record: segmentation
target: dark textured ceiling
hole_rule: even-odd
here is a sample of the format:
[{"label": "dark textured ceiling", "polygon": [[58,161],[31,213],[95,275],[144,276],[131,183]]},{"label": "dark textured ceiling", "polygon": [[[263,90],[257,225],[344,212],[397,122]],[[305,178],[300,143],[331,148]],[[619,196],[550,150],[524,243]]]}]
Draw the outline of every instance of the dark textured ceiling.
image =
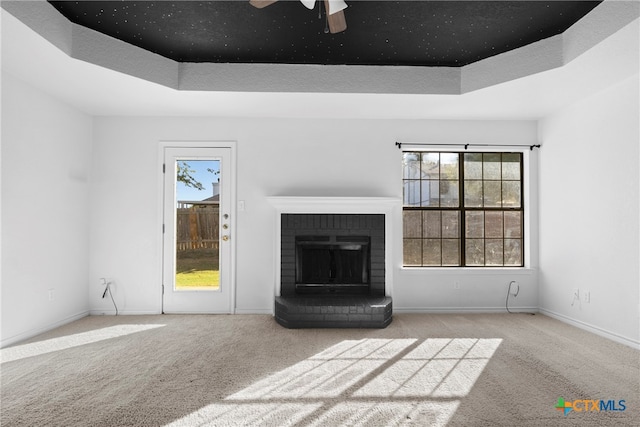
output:
[{"label": "dark textured ceiling", "polygon": [[256,9],[246,0],[230,1],[82,1],[78,2],[56,1],[49,2],[71,21],[179,62],[380,65],[441,66],[463,66],[561,33],[598,5],[600,1],[347,1],[348,7],[345,11],[347,30],[336,34],[325,33],[325,17],[319,17],[318,5],[314,10],[307,9],[297,0],[279,1],[263,9]]}]

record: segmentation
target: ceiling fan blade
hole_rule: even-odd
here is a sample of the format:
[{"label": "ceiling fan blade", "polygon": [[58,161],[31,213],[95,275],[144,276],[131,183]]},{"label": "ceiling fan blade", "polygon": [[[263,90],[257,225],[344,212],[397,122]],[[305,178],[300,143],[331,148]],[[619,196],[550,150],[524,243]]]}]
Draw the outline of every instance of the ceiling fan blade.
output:
[{"label": "ceiling fan blade", "polygon": [[339,11],[343,10],[347,8],[347,3],[343,0],[329,0],[328,3],[328,8],[329,14],[333,14]]},{"label": "ceiling fan blade", "polygon": [[[343,10],[338,11],[332,14],[326,13],[328,23],[329,27],[330,33],[335,34],[346,30],[347,27],[345,15]],[[329,0],[324,0],[325,7],[325,11],[329,11]]]},{"label": "ceiling fan blade", "polygon": [[253,6],[257,8],[263,8],[268,6],[274,3],[279,0],[250,0],[249,3]]}]

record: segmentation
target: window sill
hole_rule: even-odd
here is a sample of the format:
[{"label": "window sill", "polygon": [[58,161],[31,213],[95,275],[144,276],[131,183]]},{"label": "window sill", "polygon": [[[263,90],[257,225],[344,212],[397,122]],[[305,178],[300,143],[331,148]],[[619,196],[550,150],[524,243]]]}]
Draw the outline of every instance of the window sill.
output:
[{"label": "window sill", "polygon": [[510,275],[508,276],[519,275],[526,276],[534,274],[536,269],[529,267],[400,267],[401,274],[418,275],[423,275],[426,273],[440,275],[458,275],[462,274],[469,275]]}]

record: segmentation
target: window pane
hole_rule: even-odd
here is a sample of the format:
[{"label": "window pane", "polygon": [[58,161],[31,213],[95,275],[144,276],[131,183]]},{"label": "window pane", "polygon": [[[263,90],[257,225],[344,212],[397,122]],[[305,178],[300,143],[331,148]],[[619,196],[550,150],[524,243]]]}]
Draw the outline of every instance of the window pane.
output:
[{"label": "window pane", "polygon": [[484,265],[484,239],[466,239],[466,249],[465,253],[466,259],[466,265],[473,266]]},{"label": "window pane", "polygon": [[459,155],[456,153],[440,153],[440,179],[453,180],[457,180],[459,177]]},{"label": "window pane", "polygon": [[519,266],[523,265],[522,240],[520,239],[504,239],[504,266]]},{"label": "window pane", "polygon": [[466,224],[465,237],[478,238],[484,238],[484,211],[473,211],[471,212],[466,212],[466,216],[465,218]]},{"label": "window pane", "polygon": [[459,207],[459,181],[440,181],[440,206],[445,207]]},{"label": "window pane", "polygon": [[[463,257],[467,266],[523,266],[523,230],[524,214],[522,208],[522,153],[468,153],[407,152],[403,154],[403,201],[405,207],[403,225],[405,266],[461,266]],[[459,181],[464,175],[464,182]]]},{"label": "window pane", "polygon": [[423,215],[424,220],[423,227],[423,237],[430,238],[441,238],[441,211],[425,211]]},{"label": "window pane", "polygon": [[455,211],[442,211],[442,237],[445,238],[456,238],[456,239],[460,237],[459,224],[459,212]]},{"label": "window pane", "polygon": [[504,212],[504,232],[506,238],[522,238],[522,212],[518,211],[512,212]]},{"label": "window pane", "polygon": [[421,206],[430,207],[439,207],[439,180],[422,180],[422,187]]},{"label": "window pane", "polygon": [[486,180],[501,180],[501,158],[500,153],[483,153],[483,178]]},{"label": "window pane", "polygon": [[485,265],[496,266],[503,266],[503,239],[487,239],[485,242]]},{"label": "window pane", "polygon": [[460,239],[442,239],[442,266],[460,266]]},{"label": "window pane", "polygon": [[423,257],[423,265],[428,266],[441,266],[441,241],[438,239],[424,239],[423,242],[424,246]]},{"label": "window pane", "polygon": [[482,193],[483,195],[482,181],[469,181],[465,179],[464,184],[464,207],[482,207],[483,199]]},{"label": "window pane", "polygon": [[521,203],[521,185],[519,181],[504,181],[502,184],[502,199],[504,207],[520,207]]},{"label": "window pane", "polygon": [[485,214],[485,237],[490,238],[503,238],[503,212],[487,211]]},{"label": "window pane", "polygon": [[464,153],[464,173],[465,179],[474,180],[482,180],[482,153]]},{"label": "window pane", "polygon": [[507,180],[515,180],[520,181],[521,177],[520,172],[521,165],[520,160],[520,154],[516,153],[504,153],[502,156],[502,179]]},{"label": "window pane", "polygon": [[439,180],[439,153],[422,153],[422,179],[432,179]]},{"label": "window pane", "polygon": [[404,210],[403,213],[403,238],[416,238],[421,237],[422,231],[421,224],[422,226],[422,212],[418,210]]},{"label": "window pane", "polygon": [[403,183],[403,204],[406,206],[420,206],[420,181],[416,180],[405,180]]},{"label": "window pane", "polygon": [[420,162],[419,153],[413,152],[405,152],[403,155],[403,179],[419,179],[420,175]]},{"label": "window pane", "polygon": [[406,266],[421,266],[421,239],[403,239],[403,264]]},{"label": "window pane", "polygon": [[501,207],[501,181],[484,181],[484,193],[483,195],[484,207]]}]

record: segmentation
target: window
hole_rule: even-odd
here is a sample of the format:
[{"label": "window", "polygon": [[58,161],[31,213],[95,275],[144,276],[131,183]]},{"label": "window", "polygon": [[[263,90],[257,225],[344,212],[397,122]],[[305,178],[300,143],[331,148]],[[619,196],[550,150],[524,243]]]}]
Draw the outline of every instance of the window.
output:
[{"label": "window", "polygon": [[407,267],[446,266],[486,267],[495,266],[507,266],[518,267],[524,265],[523,242],[523,153],[499,153],[403,152],[403,264]]}]

